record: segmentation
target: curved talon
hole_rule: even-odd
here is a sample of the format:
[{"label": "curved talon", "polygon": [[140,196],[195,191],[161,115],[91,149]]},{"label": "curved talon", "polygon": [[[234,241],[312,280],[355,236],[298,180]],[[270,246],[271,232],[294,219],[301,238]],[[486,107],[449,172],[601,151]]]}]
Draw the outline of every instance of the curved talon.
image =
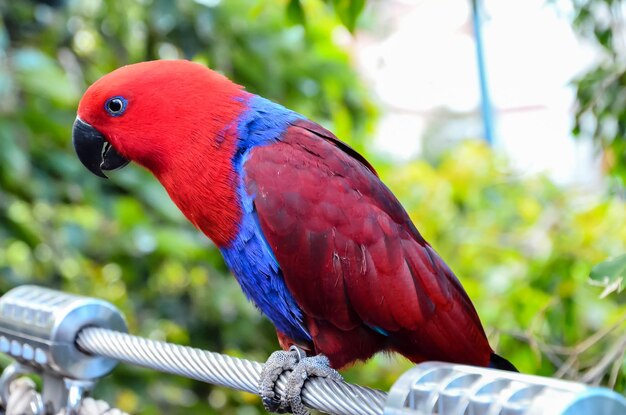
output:
[{"label": "curved talon", "polygon": [[276,382],[282,373],[295,367],[299,360],[300,352],[289,350],[291,351],[276,351],[272,353],[264,365],[261,372],[259,382],[259,390],[265,409],[269,412],[285,413],[288,409],[281,406],[281,399],[277,398],[274,390]]},{"label": "curved talon", "polygon": [[[308,411],[302,402],[301,394],[303,386],[309,376],[326,377],[338,381],[342,380],[341,375],[335,370],[331,368],[328,358],[323,355],[307,357],[305,352],[296,346],[292,346],[288,351],[275,351],[269,358],[263,367],[260,378],[259,388],[263,403],[266,410],[280,413],[291,412],[295,415],[309,415]],[[277,380],[284,371],[292,370],[288,377],[287,385],[284,395],[277,399],[274,389]]]},{"label": "curved talon", "polygon": [[337,381],[343,381],[342,376],[334,369],[330,367],[330,363],[327,357],[323,355],[303,358],[298,362],[289,376],[287,386],[285,393],[281,398],[281,407],[285,408],[289,408],[294,415],[308,415],[310,411],[303,405],[301,395],[304,384],[307,379],[312,376],[327,378]]}]

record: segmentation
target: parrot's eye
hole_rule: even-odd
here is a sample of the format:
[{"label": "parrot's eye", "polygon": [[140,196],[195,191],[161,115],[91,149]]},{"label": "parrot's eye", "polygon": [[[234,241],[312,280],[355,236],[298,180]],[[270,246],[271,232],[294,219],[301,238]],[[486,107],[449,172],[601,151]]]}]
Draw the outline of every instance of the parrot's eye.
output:
[{"label": "parrot's eye", "polygon": [[127,104],[127,100],[121,96],[117,96],[108,99],[105,104],[105,108],[108,113],[112,116],[119,116],[123,114],[126,108]]}]

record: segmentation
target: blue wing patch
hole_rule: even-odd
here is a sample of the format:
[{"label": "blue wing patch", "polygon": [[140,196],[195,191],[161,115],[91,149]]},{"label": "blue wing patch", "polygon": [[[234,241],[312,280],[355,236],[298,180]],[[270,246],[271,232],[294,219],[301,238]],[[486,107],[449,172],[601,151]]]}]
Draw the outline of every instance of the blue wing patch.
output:
[{"label": "blue wing patch", "polygon": [[262,232],[254,206],[254,196],[247,193],[244,186],[245,172],[243,168],[249,152],[254,146],[269,144],[277,140],[291,123],[302,116],[268,100],[253,95],[248,102],[249,109],[240,117],[238,124],[238,147],[233,159],[233,166],[239,176],[238,193],[242,211],[242,218],[237,236],[229,246],[220,250],[227,264],[234,274],[247,297],[270,319],[277,329],[293,340],[311,342],[311,337],[303,323],[303,313],[286,287],[278,262]]}]

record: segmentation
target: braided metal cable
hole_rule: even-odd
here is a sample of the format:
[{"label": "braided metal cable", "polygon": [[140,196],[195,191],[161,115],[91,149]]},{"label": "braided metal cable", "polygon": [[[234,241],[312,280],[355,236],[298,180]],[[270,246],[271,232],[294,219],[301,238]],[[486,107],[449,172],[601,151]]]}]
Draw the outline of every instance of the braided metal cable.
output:
[{"label": "braided metal cable", "polygon": [[9,392],[5,410],[5,415],[18,415],[39,414],[43,414],[43,402],[40,395],[37,393],[35,383],[29,378],[23,376],[12,381],[9,387]]},{"label": "braided metal cable", "polygon": [[[43,415],[47,413],[41,394],[37,392],[36,385],[30,378],[25,377],[21,377],[12,381],[9,387],[10,390],[3,415]],[[82,400],[76,415],[129,415],[117,408],[112,408],[107,402],[87,397]],[[55,415],[66,415],[65,409],[63,409]]]},{"label": "braided metal cable", "polygon": [[[259,379],[262,367],[261,363],[197,349],[143,338],[103,328],[87,327],[78,334],[76,342],[81,349],[89,353],[112,358],[127,363],[168,373],[174,374],[209,383],[257,394]],[[387,393],[378,390],[347,383],[318,378],[311,378],[305,383],[302,393],[303,403],[307,406],[327,413],[341,415],[382,415]],[[285,390],[287,379],[287,374],[282,374],[277,383],[276,390],[281,397]]]},{"label": "braided metal cable", "polygon": [[128,415],[127,413],[117,408],[110,407],[110,406],[106,401],[98,400],[88,397],[82,400],[78,415]]}]

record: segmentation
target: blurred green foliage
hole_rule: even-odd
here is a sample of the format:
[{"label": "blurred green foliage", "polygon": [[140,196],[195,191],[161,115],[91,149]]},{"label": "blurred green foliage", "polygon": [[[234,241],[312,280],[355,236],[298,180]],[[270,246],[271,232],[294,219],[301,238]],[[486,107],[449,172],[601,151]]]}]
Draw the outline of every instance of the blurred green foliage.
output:
[{"label": "blurred green foliage", "polygon": [[[335,13],[345,27],[353,33],[357,23],[357,20],[361,14],[365,6],[366,2],[365,0],[321,0],[326,4],[332,6]],[[306,25],[307,17],[303,0],[288,0],[287,11],[289,17],[295,22]]]},{"label": "blurred green foliage", "polygon": [[[613,281],[597,281],[590,281],[589,276],[593,265],[626,251],[626,203],[618,197],[590,195],[557,187],[544,176],[526,177],[512,171],[507,161],[497,155],[482,142],[469,142],[447,152],[435,166],[424,162],[413,162],[401,168],[394,166],[383,171],[389,185],[401,198],[425,237],[436,247],[460,277],[488,329],[494,348],[515,363],[521,371],[549,376],[555,373],[568,378],[605,383],[625,392],[624,353],[626,306],[625,297],[613,289],[601,299],[601,294]],[[599,362],[616,344],[620,345],[609,365],[600,370]],[[589,338],[607,329],[607,336],[598,341]],[[592,378],[592,367],[600,372]]]},{"label": "blurred green foliage", "polygon": [[[351,67],[349,55],[334,42],[336,32],[343,30],[336,7],[351,2],[297,2],[306,18],[306,27],[293,22],[289,9],[294,1],[219,0],[34,1],[0,1],[0,293],[20,284],[33,283],[102,298],[115,304],[125,313],[132,333],[263,361],[278,346],[271,324],[247,303],[216,249],[182,217],[155,179],[135,165],[115,174],[109,182],[88,174],[73,154],[69,135],[80,94],[96,78],[124,64],[150,59],[184,57],[202,62],[247,86],[249,90],[275,100],[326,125],[375,160],[381,175],[403,202],[421,231],[455,270],[478,308],[495,348],[526,372],[592,380],[625,390],[623,350],[613,351],[624,330],[625,300],[616,289],[599,298],[608,284],[588,282],[592,265],[626,251],[626,203],[618,198],[578,194],[555,186],[545,177],[521,177],[510,171],[508,162],[477,141],[452,149],[435,162],[414,161],[398,165],[369,153],[366,137],[375,119],[375,110]],[[231,414],[248,415],[263,412],[256,396],[123,365],[98,385],[95,395],[131,413]],[[397,357],[380,356],[346,371],[347,380],[386,390],[411,363]],[[616,354],[609,366],[599,366],[601,357]]]},{"label": "blurred green foliage", "polygon": [[574,134],[586,137],[592,137],[598,148],[603,151],[605,167],[615,180],[617,189],[623,189],[626,184],[626,95],[624,91],[626,87],[626,22],[624,15],[626,4],[625,0],[571,0],[575,11],[573,24],[578,33],[597,47],[598,59],[588,70],[574,81],[577,97],[576,118]]}]

